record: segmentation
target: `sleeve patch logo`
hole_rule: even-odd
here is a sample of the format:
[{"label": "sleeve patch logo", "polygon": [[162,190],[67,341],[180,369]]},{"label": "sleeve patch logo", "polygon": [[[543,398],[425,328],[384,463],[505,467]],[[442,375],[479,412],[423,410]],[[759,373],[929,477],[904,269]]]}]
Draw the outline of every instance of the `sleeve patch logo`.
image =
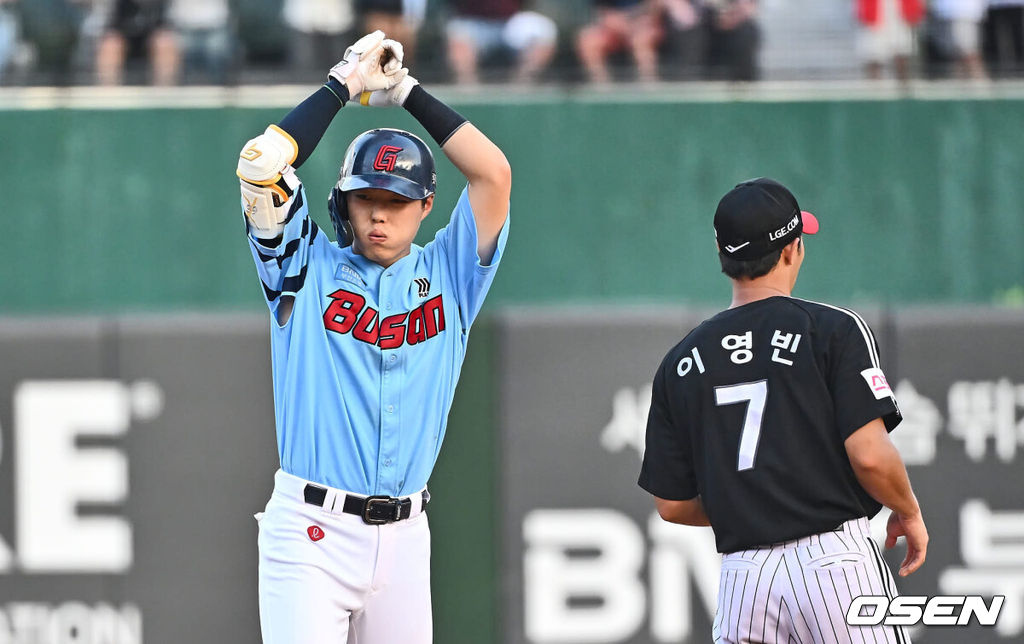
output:
[{"label": "sleeve patch logo", "polygon": [[876,399],[880,400],[887,397],[892,397],[893,394],[881,369],[877,368],[869,368],[861,372],[861,375],[871,389]]},{"label": "sleeve patch logo", "polygon": [[375,170],[386,172],[393,172],[397,161],[398,152],[402,151],[401,147],[387,145],[380,147],[373,164]]}]

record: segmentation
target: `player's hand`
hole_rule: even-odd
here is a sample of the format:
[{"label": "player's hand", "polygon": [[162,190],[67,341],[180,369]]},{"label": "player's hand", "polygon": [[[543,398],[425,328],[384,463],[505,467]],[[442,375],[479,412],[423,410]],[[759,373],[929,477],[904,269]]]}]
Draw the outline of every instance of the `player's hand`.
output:
[{"label": "player's hand", "polygon": [[929,537],[925,524],[921,515],[901,515],[893,511],[889,517],[887,524],[887,535],[885,543],[886,549],[894,547],[897,542],[898,538],[902,536],[906,538],[907,548],[906,556],[899,569],[899,576],[908,576],[917,570],[925,561]]},{"label": "player's hand", "polygon": [[357,95],[364,91],[372,91],[382,89],[389,89],[399,82],[403,76],[399,75],[403,52],[400,44],[395,41],[385,41],[383,32],[378,30],[362,37],[347,49],[342,60],[330,69],[329,76],[347,85],[351,97]]},{"label": "player's hand", "polygon": [[404,54],[404,47],[400,42],[392,39],[384,39],[381,44],[384,50],[381,61],[382,68],[385,75],[391,75],[403,68]]},{"label": "player's hand", "polygon": [[397,84],[391,88],[386,90],[378,90],[370,92],[364,91],[360,96],[360,104],[378,107],[403,106],[413,87],[419,83],[417,79],[408,75],[408,69],[402,68],[396,75],[401,77]]}]

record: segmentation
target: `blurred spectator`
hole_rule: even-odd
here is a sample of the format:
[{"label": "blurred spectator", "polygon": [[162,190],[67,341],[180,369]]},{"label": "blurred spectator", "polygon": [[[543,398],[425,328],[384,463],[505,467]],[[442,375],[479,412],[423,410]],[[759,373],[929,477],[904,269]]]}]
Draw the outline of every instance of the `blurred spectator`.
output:
[{"label": "blurred spectator", "polygon": [[251,71],[255,72],[260,82],[266,83],[276,76],[276,82],[285,82],[292,79],[292,75],[287,68],[291,51],[292,29],[282,27],[284,0],[229,0],[232,11],[231,23],[234,29],[239,53],[238,69],[240,82],[252,82],[247,74]]},{"label": "blurred spectator", "polygon": [[987,17],[985,22],[984,41],[985,56],[993,75],[1000,77],[1024,75],[1024,0],[989,0]]},{"label": "blurred spectator", "polygon": [[896,77],[902,81],[908,80],[910,73],[910,59],[914,51],[914,28],[924,17],[924,0],[857,0],[857,16],[861,26],[858,36],[858,48],[862,58],[865,62],[865,73],[869,78],[880,79],[887,64],[892,63]]},{"label": "blurred spectator", "polygon": [[659,0],[662,10],[662,15],[665,32],[661,47],[661,61],[662,77],[670,79],[693,79],[700,75],[703,64],[707,38],[701,19],[701,8],[698,0]]},{"label": "blurred spectator", "polygon": [[707,28],[708,46],[706,66],[708,78],[719,80],[748,81],[757,80],[759,76],[758,53],[760,45],[760,30],[756,20],[757,10],[756,0],[705,0],[703,21]]},{"label": "blurred spectator", "polygon": [[81,0],[22,0],[13,4],[17,12],[21,37],[31,51],[31,57],[41,82],[56,85],[67,85],[73,82],[72,63],[84,15]]},{"label": "blurred spectator", "polygon": [[526,82],[535,80],[551,60],[556,50],[557,27],[552,19],[538,12],[525,10],[523,0],[452,0],[454,14],[447,23],[448,60],[459,84],[474,84],[479,82],[479,70],[481,61],[496,55],[511,55],[514,60],[516,82]]},{"label": "blurred spectator", "polygon": [[18,29],[15,12],[9,7],[14,0],[0,0],[0,83],[3,82],[4,74],[14,55],[18,36]]},{"label": "blurred spectator", "polygon": [[148,59],[152,84],[162,86],[171,85],[177,80],[181,61],[176,39],[167,19],[168,0],[114,0],[105,32],[99,43],[96,56],[97,78],[101,85],[119,85],[123,83],[126,68]]},{"label": "blurred spectator", "polygon": [[377,30],[383,31],[389,38],[399,41],[403,45],[405,61],[408,67],[414,63],[417,40],[417,33],[425,18],[427,5],[427,0],[356,0],[357,13],[362,17],[362,33],[368,33]]},{"label": "blurred spectator", "polygon": [[662,36],[658,18],[661,7],[658,0],[593,0],[596,16],[594,21],[580,29],[577,40],[578,51],[590,81],[597,83],[610,83],[612,78],[608,65],[608,55],[627,50],[635,61],[638,78],[643,81],[657,81],[658,52],[657,48]]},{"label": "blurred spectator", "polygon": [[942,61],[951,61],[954,74],[958,77],[981,79],[987,76],[981,59],[980,46],[981,23],[986,9],[986,0],[932,0],[930,7],[931,11],[929,29],[931,41],[936,53]]},{"label": "blurred spectator", "polygon": [[228,0],[171,0],[169,10],[169,21],[176,31],[183,60],[185,78],[189,80],[203,79],[213,84],[225,84],[236,53],[236,45],[231,27]]},{"label": "blurred spectator", "polygon": [[324,73],[342,58],[350,40],[355,22],[353,0],[285,0],[283,8],[283,18],[292,31],[289,56],[294,69],[302,76]]}]

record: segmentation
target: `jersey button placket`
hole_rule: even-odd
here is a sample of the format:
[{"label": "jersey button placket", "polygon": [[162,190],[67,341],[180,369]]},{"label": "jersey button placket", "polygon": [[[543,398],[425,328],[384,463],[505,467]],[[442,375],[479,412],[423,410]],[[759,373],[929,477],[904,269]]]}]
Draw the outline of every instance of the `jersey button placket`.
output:
[{"label": "jersey button placket", "polygon": [[[396,457],[398,450],[399,427],[396,400],[399,383],[394,374],[394,368],[397,362],[396,350],[382,350],[381,355],[381,412],[380,425],[381,431],[378,461],[378,493],[392,493],[396,486]],[[394,270],[385,271],[380,284],[380,302],[384,303],[384,309],[380,314],[381,319],[393,314],[391,292],[394,282],[393,278]]]},{"label": "jersey button placket", "polygon": [[[385,366],[385,380],[383,384],[384,400],[382,424],[380,462],[381,466],[380,485],[380,493],[393,493],[395,486],[396,467],[393,467],[398,449],[397,441],[399,435],[398,408],[393,402],[395,395],[395,378],[387,378],[389,370]],[[387,359],[384,364],[388,364]]]}]

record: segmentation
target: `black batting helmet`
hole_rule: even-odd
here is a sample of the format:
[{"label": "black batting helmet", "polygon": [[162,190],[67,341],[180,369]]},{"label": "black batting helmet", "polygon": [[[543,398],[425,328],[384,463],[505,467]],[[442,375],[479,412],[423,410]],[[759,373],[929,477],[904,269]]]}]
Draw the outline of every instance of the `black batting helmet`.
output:
[{"label": "black batting helmet", "polygon": [[380,128],[365,132],[356,137],[347,149],[336,186],[332,190],[328,200],[328,209],[337,234],[337,242],[342,248],[352,243],[353,237],[350,227],[345,192],[366,188],[384,189],[412,199],[424,199],[435,192],[436,174],[433,155],[425,142],[408,131],[386,128]]}]

